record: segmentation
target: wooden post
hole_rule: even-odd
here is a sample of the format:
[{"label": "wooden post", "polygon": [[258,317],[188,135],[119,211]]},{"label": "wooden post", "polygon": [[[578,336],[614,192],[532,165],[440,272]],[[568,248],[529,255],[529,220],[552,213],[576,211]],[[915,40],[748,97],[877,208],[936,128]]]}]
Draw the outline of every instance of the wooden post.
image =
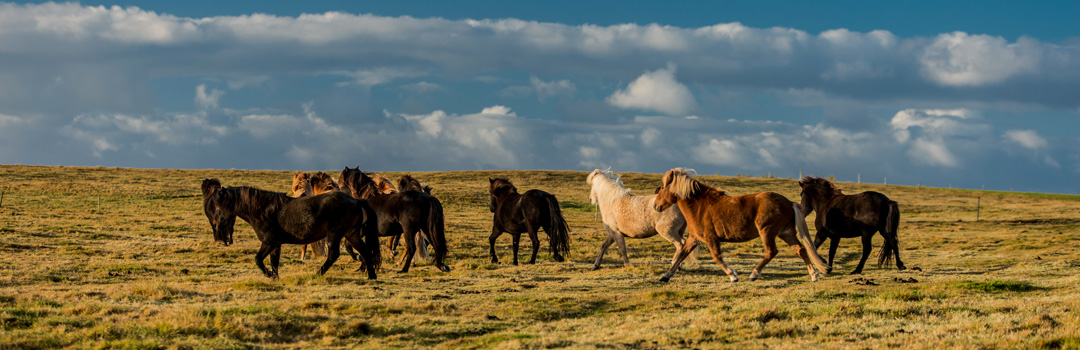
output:
[{"label": "wooden post", "polygon": [[857,183],[860,184],[861,184],[861,173],[857,173]]},{"label": "wooden post", "polygon": [[3,199],[5,194],[6,194],[6,191],[2,190],[0,190],[0,208],[2,208]]},{"label": "wooden post", "polygon": [[803,177],[803,172],[801,168],[799,170],[799,179],[800,181]]},{"label": "wooden post", "polygon": [[978,221],[980,220],[981,202],[981,193],[980,195],[977,199],[977,212],[976,221]]},{"label": "wooden post", "polygon": [[884,180],[884,186],[887,187],[887,177],[885,177]]}]

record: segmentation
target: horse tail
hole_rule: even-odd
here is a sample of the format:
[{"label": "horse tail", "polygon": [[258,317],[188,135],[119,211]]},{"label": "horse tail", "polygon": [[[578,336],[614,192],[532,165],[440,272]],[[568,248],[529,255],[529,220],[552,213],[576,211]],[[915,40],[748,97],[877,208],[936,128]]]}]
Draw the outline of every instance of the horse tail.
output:
[{"label": "horse tail", "polygon": [[548,209],[550,221],[548,225],[545,229],[549,237],[551,250],[553,254],[558,253],[564,258],[569,258],[569,230],[568,225],[563,216],[558,201],[554,196],[549,194],[546,198],[548,205]]},{"label": "horse tail", "polygon": [[381,265],[381,252],[379,240],[380,236],[379,232],[378,219],[377,215],[375,211],[366,200],[361,200],[363,203],[362,207],[364,212],[363,224],[363,235],[365,247],[353,247],[361,251],[368,251],[367,258],[367,266],[369,271],[377,271]]},{"label": "horse tail", "polygon": [[888,211],[886,218],[885,226],[882,232],[885,242],[879,251],[878,262],[878,267],[891,265],[893,256],[899,250],[898,245],[898,238],[897,234],[899,222],[899,211],[897,202],[889,200],[888,205]]},{"label": "horse tail", "polygon": [[810,236],[808,226],[800,204],[798,203],[792,202],[796,223],[797,237],[801,244],[807,251],[810,258],[811,262],[817,270],[827,273],[831,272],[831,268],[820,256],[816,250],[816,246]]},{"label": "horse tail", "polygon": [[445,230],[443,208],[440,201],[433,197],[430,203],[427,234],[428,234],[428,240],[435,248],[434,261],[441,264],[448,252],[447,242],[445,236]]}]

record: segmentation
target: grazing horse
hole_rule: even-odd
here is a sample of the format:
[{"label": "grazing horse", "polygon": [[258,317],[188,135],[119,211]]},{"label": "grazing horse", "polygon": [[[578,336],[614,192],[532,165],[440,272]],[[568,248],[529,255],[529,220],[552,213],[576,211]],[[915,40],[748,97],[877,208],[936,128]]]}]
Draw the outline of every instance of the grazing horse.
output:
[{"label": "grazing horse", "polygon": [[[291,189],[293,194],[292,196],[297,198],[302,197],[312,196],[328,192],[339,190],[339,187],[330,175],[323,172],[312,173],[302,172],[297,172],[293,178]],[[316,257],[325,255],[327,243],[326,239],[315,243],[302,245],[300,259],[305,261],[309,245]]]},{"label": "grazing horse", "polygon": [[518,266],[518,250],[521,233],[527,232],[532,242],[532,252],[529,264],[534,264],[539,247],[538,230],[542,228],[548,236],[553,259],[558,262],[564,261],[564,256],[569,256],[569,229],[555,196],[540,190],[531,190],[519,195],[515,186],[506,178],[489,179],[490,211],[494,214],[492,234],[489,238],[491,259],[492,263],[499,263],[494,249],[496,240],[504,231],[513,236],[513,264]]},{"label": "grazing horse", "polygon": [[405,260],[401,272],[408,272],[417,248],[415,243],[418,233],[423,234],[432,243],[435,253],[433,257],[436,268],[448,273],[451,269],[443,263],[448,252],[447,243],[445,238],[443,209],[441,203],[430,195],[413,191],[384,194],[378,193],[378,187],[372,178],[358,169],[344,168],[338,180],[344,191],[351,193],[353,197],[367,199],[377,213],[380,236],[391,236],[404,235],[406,240],[406,251]]},{"label": "grazing horse", "polygon": [[[381,260],[378,247],[378,231],[376,213],[366,200],[355,199],[344,193],[332,192],[311,197],[293,198],[281,193],[261,190],[248,187],[223,187],[218,179],[204,179],[201,186],[205,213],[213,229],[215,239],[227,245],[233,243],[233,232],[235,220],[237,216],[249,223],[262,243],[255,257],[256,266],[268,277],[278,279],[278,268],[282,244],[309,244],[328,237],[330,246],[326,260],[317,273],[324,274],[333,264],[339,255],[339,246],[343,237],[359,252],[366,264],[369,279],[375,279]],[[267,269],[262,260],[269,255],[272,269]]]},{"label": "grazing horse", "polygon": [[880,232],[885,241],[879,253],[878,266],[889,265],[891,258],[895,255],[897,270],[904,270],[905,266],[900,259],[899,254],[897,231],[899,220],[899,211],[897,203],[881,193],[869,191],[853,195],[845,195],[828,180],[820,178],[807,176],[800,181],[802,205],[807,215],[816,209],[818,213],[815,222],[817,230],[815,245],[819,247],[826,239],[830,240],[828,264],[831,268],[841,238],[861,237],[863,247],[861,260],[852,274],[860,274],[872,250],[872,239],[875,232]]},{"label": "grazing horse", "polygon": [[765,247],[765,256],[749,276],[751,281],[758,279],[765,265],[778,254],[775,239],[779,237],[791,246],[804,260],[812,281],[817,281],[817,270],[829,272],[828,267],[816,251],[799,205],[776,193],[771,192],[734,196],[729,196],[722,190],[714,188],[696,179],[681,168],[673,168],[662,176],[662,185],[658,191],[654,205],[654,210],[661,211],[677,203],[687,221],[689,235],[682,250],[669,270],[660,280],[666,282],[672,277],[691,248],[701,240],[707,245],[714,259],[734,283],[739,275],[725,264],[721,256],[720,242],[744,242],[760,237]]},{"label": "grazing horse", "polygon": [[[687,225],[685,219],[677,206],[658,212],[651,208],[656,196],[633,196],[629,189],[625,188],[619,176],[610,171],[596,169],[587,176],[586,181],[591,186],[589,198],[591,203],[598,206],[602,217],[603,226],[607,232],[607,236],[601,247],[593,267],[594,270],[599,269],[603,255],[613,242],[617,245],[625,266],[629,266],[630,262],[627,256],[624,237],[635,238],[648,238],[658,234],[677,247],[672,263],[681,251],[684,243],[683,236]],[[691,253],[690,259],[696,263],[696,254]]]}]

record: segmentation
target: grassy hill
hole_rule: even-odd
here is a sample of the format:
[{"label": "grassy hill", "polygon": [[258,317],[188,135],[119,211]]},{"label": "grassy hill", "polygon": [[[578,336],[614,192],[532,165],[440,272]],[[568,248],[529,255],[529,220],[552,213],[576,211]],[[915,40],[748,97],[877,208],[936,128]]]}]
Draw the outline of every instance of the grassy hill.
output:
[{"label": "grassy hill", "polygon": [[[320,259],[299,260],[298,248],[284,247],[280,281],[265,279],[252,263],[258,244],[250,228],[239,219],[233,247],[216,244],[201,208],[200,180],[216,176],[227,186],[244,185],[287,192],[291,172],[218,170],[160,170],[0,165],[0,169],[0,339],[0,348],[246,348],[277,347],[627,348],[734,347],[738,348],[995,347],[1080,347],[1080,196],[1053,196],[840,183],[846,194],[874,189],[901,203],[900,248],[909,270],[901,272],[869,265],[861,276],[848,275],[858,261],[860,245],[855,238],[842,241],[834,273],[813,284],[799,259],[785,246],[765,270],[763,280],[731,283],[703,249],[698,266],[686,267],[668,283],[659,283],[674,248],[660,237],[627,241],[632,267],[624,268],[613,246],[599,271],[590,270],[602,238],[602,227],[587,197],[586,172],[550,171],[411,172],[433,188],[445,207],[452,273],[446,274],[423,262],[407,274],[398,274],[390,261],[375,282],[354,271],[360,264],[342,259],[323,277],[315,275]],[[506,175],[521,189],[541,188],[558,196],[572,231],[570,263],[552,262],[545,239],[536,265],[510,266],[510,236],[503,235],[495,248],[504,264],[491,264],[486,245],[491,223],[486,178]],[[797,201],[799,188],[793,180],[736,177],[700,176],[705,181],[734,195],[773,190]],[[760,241],[724,245],[725,261],[745,277],[762,256]],[[626,173],[623,181],[638,194],[651,194],[661,175]],[[980,221],[975,222],[976,199],[981,195]]]}]

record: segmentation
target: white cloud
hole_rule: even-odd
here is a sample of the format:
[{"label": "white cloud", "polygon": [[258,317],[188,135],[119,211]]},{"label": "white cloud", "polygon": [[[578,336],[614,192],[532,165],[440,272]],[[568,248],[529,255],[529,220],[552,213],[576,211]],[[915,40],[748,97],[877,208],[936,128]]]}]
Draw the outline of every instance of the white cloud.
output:
[{"label": "white cloud", "polygon": [[401,86],[401,89],[415,93],[420,94],[430,93],[431,92],[445,90],[441,85],[424,81],[419,82],[415,83]]},{"label": "white cloud", "polygon": [[617,91],[612,95],[608,97],[606,101],[613,106],[625,109],[638,109],[654,111],[671,115],[685,115],[698,107],[697,102],[688,88],[675,79],[676,65],[670,62],[667,67],[643,74],[630,84],[626,89]]},{"label": "white cloud", "polygon": [[949,167],[954,167],[958,165],[956,158],[948,149],[941,139],[931,139],[919,138],[912,142],[911,147],[908,151],[908,155],[917,162],[930,165]]},{"label": "white cloud", "polygon": [[1008,43],[1004,38],[985,35],[972,35],[962,32],[940,34],[929,46],[925,47],[919,59],[922,73],[936,83],[949,86],[975,86],[996,84],[1017,75],[1037,71],[1042,55],[1040,43],[1028,38],[1021,38],[1015,43]]},{"label": "white cloud", "polygon": [[693,149],[694,160],[707,164],[723,166],[732,166],[737,167],[746,163],[741,154],[743,151],[741,146],[737,143],[731,140],[726,140],[710,139],[705,143]]},{"label": "white cloud", "polygon": [[353,85],[365,87],[371,87],[377,85],[385,84],[397,79],[425,76],[426,72],[405,68],[381,67],[376,69],[340,72],[336,73],[348,77],[352,80],[350,81],[336,83],[335,85],[341,87]]},{"label": "white cloud", "polygon": [[1048,145],[1047,141],[1043,138],[1034,130],[1009,130],[1003,135],[1006,139],[1016,143],[1026,148],[1034,150],[1046,147]]},{"label": "white cloud", "polygon": [[220,98],[224,95],[224,91],[216,89],[212,89],[209,93],[207,93],[205,84],[201,84],[196,87],[195,104],[202,109],[210,109],[217,108],[219,104]]}]

